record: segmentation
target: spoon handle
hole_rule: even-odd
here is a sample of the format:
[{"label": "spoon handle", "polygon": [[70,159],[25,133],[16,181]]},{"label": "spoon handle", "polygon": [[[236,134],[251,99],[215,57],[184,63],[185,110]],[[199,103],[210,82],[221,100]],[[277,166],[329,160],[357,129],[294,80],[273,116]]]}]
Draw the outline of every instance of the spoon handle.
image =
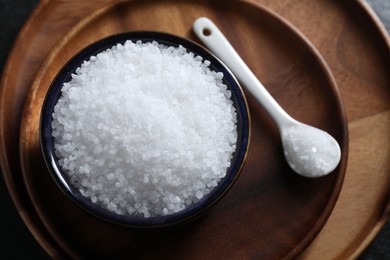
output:
[{"label": "spoon handle", "polygon": [[229,42],[218,28],[209,18],[201,17],[196,20],[193,26],[193,29],[195,33],[204,44],[219,58],[224,62],[237,78],[256,99],[265,109],[273,119],[280,129],[288,125],[295,120],[287,114],[269,93],[262,84],[245,63]]}]

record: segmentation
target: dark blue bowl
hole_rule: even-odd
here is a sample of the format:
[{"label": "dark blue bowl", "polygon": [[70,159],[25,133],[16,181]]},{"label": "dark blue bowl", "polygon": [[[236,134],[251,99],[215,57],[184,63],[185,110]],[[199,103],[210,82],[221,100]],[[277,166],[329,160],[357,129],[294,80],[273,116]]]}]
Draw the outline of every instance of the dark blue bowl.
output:
[{"label": "dark blue bowl", "polygon": [[[95,216],[110,222],[131,227],[135,227],[142,228],[168,226],[186,222],[194,219],[199,216],[215,204],[232,186],[238,177],[242,169],[247,153],[249,143],[250,131],[250,122],[248,106],[243,92],[239,84],[233,75],[222,62],[201,46],[188,40],[175,36],[163,33],[155,32],[130,32],[111,36],[98,41],[88,46],[73,57],[60,71],[52,83],[46,95],[41,113],[40,126],[40,136],[41,146],[45,161],[50,172],[55,181],[60,188],[73,202],[86,211]],[[105,209],[91,202],[90,199],[85,197],[73,186],[68,177],[61,169],[54,151],[54,143],[51,126],[53,109],[61,95],[61,89],[64,83],[70,81],[72,73],[86,60],[95,55],[119,43],[123,44],[127,40],[147,42],[155,41],[163,45],[177,47],[181,45],[186,48],[188,52],[192,52],[211,62],[210,69],[219,72],[223,72],[224,76],[223,81],[232,93],[232,100],[236,109],[238,122],[237,127],[238,136],[237,147],[232,159],[231,165],[226,175],[213,190],[199,201],[177,213],[166,216],[161,216],[146,218],[138,216],[118,215]]]}]

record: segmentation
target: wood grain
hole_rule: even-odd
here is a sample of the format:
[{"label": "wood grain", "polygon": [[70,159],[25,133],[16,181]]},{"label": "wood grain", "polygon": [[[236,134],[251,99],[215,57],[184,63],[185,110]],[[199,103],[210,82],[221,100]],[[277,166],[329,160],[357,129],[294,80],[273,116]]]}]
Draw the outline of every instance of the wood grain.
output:
[{"label": "wood grain", "polygon": [[[386,208],[388,201],[390,181],[389,175],[390,167],[388,158],[390,158],[390,139],[389,135],[390,131],[390,111],[386,111],[378,114],[355,121],[350,124],[350,148],[349,163],[347,169],[347,173],[344,185],[334,211],[327,224],[316,239],[302,256],[307,259],[312,258],[316,259],[321,257],[325,254],[331,259],[344,259],[357,257],[359,252],[356,249],[367,245],[366,237],[369,233],[372,240],[371,231],[376,224],[384,222],[389,216],[389,212]],[[361,167],[362,160],[364,162],[371,161],[371,163],[365,167]],[[343,244],[340,240],[340,233],[342,232],[349,235],[342,236]],[[355,188],[363,183],[365,185],[360,189]],[[378,231],[375,227],[374,234]],[[327,244],[322,242],[327,240]],[[373,201],[377,202],[371,205]]]},{"label": "wood grain", "polygon": [[[316,46],[331,68],[345,103],[351,133],[349,154],[350,158],[343,190],[332,214],[321,233],[303,255],[306,259],[325,258],[344,258],[356,256],[373,237],[389,215],[389,181],[388,158],[389,150],[387,130],[390,102],[390,80],[386,68],[390,67],[389,42],[375,19],[371,18],[360,1],[344,3],[339,1],[253,0],[254,3],[261,3],[280,14],[296,26]],[[46,56],[61,38],[82,19],[98,8],[112,1],[46,1],[41,3],[19,36],[5,68],[1,83],[1,111],[0,116],[1,144],[1,163],[7,185],[15,203],[25,222],[39,242],[51,256],[56,257],[64,254],[62,247],[70,247],[66,243],[60,246],[47,229],[28,196],[22,176],[18,156],[18,149],[14,144],[19,142],[18,131],[22,108],[34,77]],[[270,79],[267,84],[272,83],[272,76],[278,68],[261,66]],[[278,95],[285,106],[289,107],[292,100],[282,97],[283,89],[272,93]],[[234,27],[229,15],[218,17],[225,26]],[[185,18],[187,14],[181,12],[173,6],[170,12]],[[251,48],[242,48],[242,53],[249,53],[258,47],[252,43]],[[247,231],[241,231],[242,241],[251,233]],[[152,18],[161,12],[143,14]],[[178,256],[182,256],[186,252],[178,252]],[[169,26],[177,26],[171,21]],[[236,30],[237,36],[243,32]],[[253,60],[249,54],[246,59]],[[372,150],[366,150],[369,144]],[[171,2],[167,0],[166,7]],[[191,3],[186,0],[183,4]],[[43,188],[48,185],[42,183]]]}]

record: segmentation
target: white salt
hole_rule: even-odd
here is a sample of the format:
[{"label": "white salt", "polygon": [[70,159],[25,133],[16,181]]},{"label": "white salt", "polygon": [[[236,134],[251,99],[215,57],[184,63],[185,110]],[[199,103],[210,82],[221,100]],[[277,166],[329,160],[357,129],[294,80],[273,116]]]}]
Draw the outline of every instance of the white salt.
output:
[{"label": "white salt", "polygon": [[297,126],[290,127],[283,131],[282,138],[285,156],[291,168],[302,175],[308,177],[319,177],[327,174],[334,170],[340,161],[340,150],[336,141],[327,133],[319,129],[304,125],[299,125]]},{"label": "white salt", "polygon": [[157,43],[145,43],[128,41],[122,45],[118,45],[104,51],[86,61],[77,69],[70,82],[63,84],[62,95],[54,109],[52,126],[56,152],[60,165],[77,189],[94,203],[120,215],[141,215],[147,217],[172,214],[182,210],[201,199],[211,191],[225,175],[235,149],[237,138],[235,109],[230,98],[231,94],[222,81],[223,74],[214,72],[208,68],[209,62],[188,52],[181,46],[177,48],[164,46]]}]

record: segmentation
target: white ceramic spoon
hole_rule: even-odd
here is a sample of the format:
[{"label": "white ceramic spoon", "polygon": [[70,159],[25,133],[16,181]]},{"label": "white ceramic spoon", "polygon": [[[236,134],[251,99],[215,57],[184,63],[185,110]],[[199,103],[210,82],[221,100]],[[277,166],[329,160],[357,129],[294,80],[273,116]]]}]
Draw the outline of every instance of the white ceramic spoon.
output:
[{"label": "white ceramic spoon", "polygon": [[326,175],[333,171],[340,162],[341,152],[339,145],[333,137],[324,131],[297,121],[287,114],[268,92],[248,67],[228,41],[212,21],[205,17],[201,17],[196,20],[193,26],[194,32],[201,40],[216,56],[222,60],[238,79],[262,105],[276,123],[280,131],[286,160],[292,169],[299,174],[306,177],[318,177]]}]

